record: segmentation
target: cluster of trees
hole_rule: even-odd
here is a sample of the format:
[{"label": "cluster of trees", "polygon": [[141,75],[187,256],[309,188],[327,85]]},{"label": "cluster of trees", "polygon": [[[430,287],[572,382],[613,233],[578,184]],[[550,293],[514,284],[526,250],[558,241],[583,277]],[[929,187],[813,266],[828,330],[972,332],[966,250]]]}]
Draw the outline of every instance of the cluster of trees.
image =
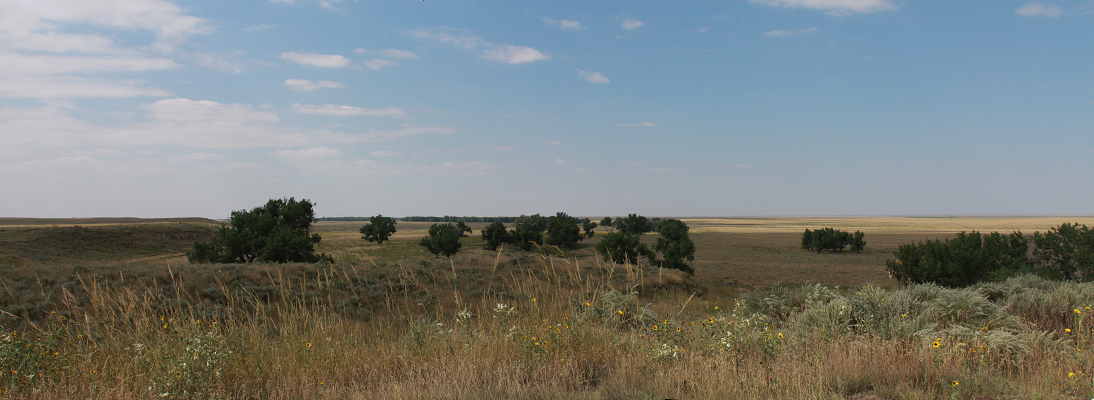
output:
[{"label": "cluster of trees", "polygon": [[1034,273],[1047,278],[1086,281],[1094,280],[1094,230],[1083,225],[1065,223],[1044,233],[1035,232],[1032,237],[1016,232],[1006,235],[995,232],[988,234],[960,232],[955,238],[944,240],[929,240],[925,242],[901,245],[895,253],[897,260],[886,260],[886,266],[891,276],[903,282],[916,283],[936,283],[943,286],[954,287],[966,286],[981,281],[1001,280],[1018,274]]},{"label": "cluster of trees", "polygon": [[[635,214],[631,214],[624,218],[617,219],[614,223],[617,231],[606,234],[596,247],[598,252],[615,261],[622,262],[637,262],[640,256],[645,257],[652,263],[661,264],[663,268],[677,269],[691,274],[695,272],[687,262],[694,261],[695,247],[689,236],[687,225],[680,220],[672,219],[658,220],[656,224],[660,236],[652,250],[641,241],[642,234],[653,231],[654,224],[647,218]],[[658,260],[657,253],[661,254],[662,258]]]},{"label": "cluster of trees", "polygon": [[232,211],[229,226],[221,227],[216,235],[207,242],[195,242],[193,249],[185,254],[191,263],[234,263],[267,262],[333,262],[333,258],[325,254],[316,254],[314,246],[322,240],[319,235],[310,233],[311,224],[317,220],[314,216],[313,203],[306,199],[299,201],[288,199],[270,199],[266,205],[249,210]]},{"label": "cluster of trees", "polygon": [[[218,233],[207,242],[195,242],[193,249],[186,254],[190,263],[308,262],[335,261],[328,254],[316,254],[315,247],[321,240],[320,235],[310,233],[311,224],[315,222],[314,204],[306,199],[298,201],[293,198],[269,200],[266,205],[249,210],[232,211],[229,226],[221,227]],[[687,224],[675,219],[651,219],[635,214],[623,218],[602,220],[618,230],[607,234],[596,247],[597,251],[612,260],[624,262],[638,262],[640,257],[645,257],[652,263],[659,263],[664,267],[694,273],[688,262],[694,260],[695,245],[689,238]],[[503,244],[514,244],[527,251],[538,245],[573,247],[579,242],[594,235],[598,224],[587,218],[579,219],[560,212],[547,218],[535,213],[513,218],[513,229],[507,229],[501,221],[494,221],[480,232],[486,249],[495,250]],[[460,239],[473,231],[462,219],[453,223],[438,223],[431,226],[427,235],[417,243],[435,255],[449,257],[457,253],[462,245]],[[386,241],[397,231],[395,218],[375,215],[360,230],[363,239],[380,244]],[[641,242],[641,234],[658,231],[661,235],[652,249]]]},{"label": "cluster of trees", "polygon": [[801,248],[806,250],[815,251],[819,254],[824,250],[841,251],[850,244],[850,251],[859,252],[865,248],[864,233],[857,231],[852,234],[846,231],[836,230],[832,228],[821,228],[823,229],[812,230],[806,229],[801,240]]},{"label": "cluster of trees", "polygon": [[572,217],[563,212],[558,212],[555,216],[545,217],[538,214],[528,215],[521,215],[514,220],[512,230],[506,230],[505,226],[499,221],[494,222],[481,231],[486,250],[495,250],[500,246],[506,244],[516,245],[527,251],[538,245],[543,245],[563,247],[573,247],[579,242],[594,235],[594,229],[599,225],[587,218],[583,219]]}]

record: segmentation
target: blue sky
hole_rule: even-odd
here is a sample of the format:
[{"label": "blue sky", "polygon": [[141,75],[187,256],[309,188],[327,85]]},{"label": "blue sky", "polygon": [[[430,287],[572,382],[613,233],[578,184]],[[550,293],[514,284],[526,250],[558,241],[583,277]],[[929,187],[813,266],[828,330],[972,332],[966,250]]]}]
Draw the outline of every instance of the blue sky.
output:
[{"label": "blue sky", "polygon": [[580,1],[336,1],[0,0],[0,216],[33,217],[227,217],[230,211],[258,206],[270,198],[293,197],[314,200],[319,216],[492,215],[532,214],[688,216],[977,214],[1094,214],[1094,1],[727,0],[686,2]]}]

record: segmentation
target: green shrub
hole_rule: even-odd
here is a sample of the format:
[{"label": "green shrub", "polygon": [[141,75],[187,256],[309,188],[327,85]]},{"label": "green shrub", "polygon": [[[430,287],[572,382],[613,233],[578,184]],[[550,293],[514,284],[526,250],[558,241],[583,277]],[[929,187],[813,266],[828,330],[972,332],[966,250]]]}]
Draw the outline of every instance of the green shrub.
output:
[{"label": "green shrub", "polygon": [[290,198],[281,200],[272,199],[264,206],[255,208],[250,211],[241,210],[233,211],[230,220],[230,226],[221,227],[217,235],[208,242],[195,242],[193,249],[187,252],[187,258],[192,263],[248,263],[256,261],[265,262],[334,262],[329,255],[315,253],[314,246],[320,242],[321,238],[318,234],[310,234],[310,226],[315,220],[312,202],[305,199],[300,201]]},{"label": "green shrub", "polygon": [[1033,271],[1027,254],[1029,247],[1029,238],[1017,232],[1005,236],[996,232],[984,236],[973,230],[971,233],[961,232],[954,239],[940,240],[930,240],[921,243],[900,245],[895,253],[897,260],[886,260],[886,266],[891,276],[899,281],[911,283],[934,283],[947,287],[962,287],[974,284],[982,280],[1001,280],[1011,276]]},{"label": "green shrub", "polygon": [[831,228],[821,228],[823,229],[813,230],[806,229],[801,240],[801,248],[806,250],[815,251],[819,254],[824,250],[841,251],[850,244],[851,250],[858,252],[864,249],[866,244],[863,232],[857,231],[853,234]]}]

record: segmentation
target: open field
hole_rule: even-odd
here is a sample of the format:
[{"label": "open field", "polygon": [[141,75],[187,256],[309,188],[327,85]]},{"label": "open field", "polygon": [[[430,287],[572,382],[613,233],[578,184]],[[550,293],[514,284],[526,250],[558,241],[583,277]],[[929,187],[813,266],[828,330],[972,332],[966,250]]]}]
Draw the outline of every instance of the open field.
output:
[{"label": "open field", "polygon": [[[591,399],[1027,399],[1094,398],[1094,284],[1060,283],[1025,277],[968,289],[942,289],[931,285],[903,286],[887,279],[883,263],[901,243],[950,236],[959,230],[1042,231],[1065,222],[1092,223],[1092,218],[1063,218],[971,218],[969,227],[953,229],[947,218],[725,219],[688,220],[698,249],[695,278],[650,266],[608,263],[593,254],[594,237],[572,250],[486,252],[472,236],[453,259],[435,258],[413,244],[431,223],[400,223],[396,240],[381,246],[364,243],[357,231],[362,222],[324,222],[314,228],[324,237],[320,251],[335,255],[336,264],[189,265],[181,255],[195,239],[213,234],[216,221],[164,221],[137,223],[0,225],[0,394],[0,398],[67,398],[455,399],[568,398]],[[799,249],[801,230],[824,227],[866,231],[866,251],[816,254]]]}]

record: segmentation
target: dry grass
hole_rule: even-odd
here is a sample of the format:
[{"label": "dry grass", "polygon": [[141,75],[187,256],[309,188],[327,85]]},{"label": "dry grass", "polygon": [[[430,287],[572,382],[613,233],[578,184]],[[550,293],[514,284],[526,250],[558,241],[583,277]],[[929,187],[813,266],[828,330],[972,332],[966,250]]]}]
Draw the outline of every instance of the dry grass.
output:
[{"label": "dry grass", "polygon": [[[882,290],[862,283],[890,284],[877,276],[883,261],[898,244],[974,228],[944,229],[925,223],[922,230],[870,230],[840,218],[841,224],[810,220],[748,231],[716,230],[694,221],[698,278],[707,283],[704,295],[695,295],[695,282],[657,269],[603,263],[591,255],[590,244],[561,258],[548,253],[489,252],[473,249],[473,238],[453,261],[417,256],[406,244],[424,234],[400,222],[401,239],[379,246],[364,244],[356,230],[362,223],[318,223],[325,252],[358,258],[334,265],[188,266],[176,262],[113,260],[90,250],[78,254],[96,263],[32,263],[1,271],[0,307],[10,313],[13,305],[31,298],[34,307],[0,319],[0,398],[67,399],[71,398],[414,399],[663,399],[939,399],[1094,398],[1094,318],[1094,287],[1025,281],[936,296],[931,288]],[[867,252],[816,255],[797,249],[801,230],[823,226],[867,232]],[[740,285],[821,282],[831,287],[799,286],[748,291],[724,286],[735,279]],[[945,313],[958,306],[997,310],[992,320],[967,311]],[[841,304],[852,305],[856,317],[845,323]],[[992,302],[973,301],[989,292],[1001,297]],[[927,306],[946,298],[956,306]],[[1018,226],[999,220],[982,226]],[[754,315],[750,309],[776,310]]]}]

